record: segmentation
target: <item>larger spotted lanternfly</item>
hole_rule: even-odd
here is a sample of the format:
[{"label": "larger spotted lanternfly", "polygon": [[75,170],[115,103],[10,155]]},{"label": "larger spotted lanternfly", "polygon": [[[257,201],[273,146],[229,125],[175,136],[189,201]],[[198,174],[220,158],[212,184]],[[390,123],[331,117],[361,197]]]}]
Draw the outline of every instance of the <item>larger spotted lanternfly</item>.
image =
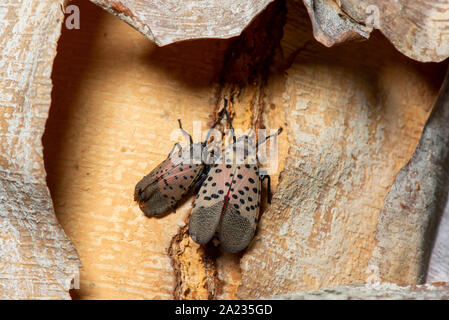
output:
[{"label": "larger spotted lanternfly", "polygon": [[206,176],[209,166],[203,161],[204,151],[211,132],[222,119],[224,114],[229,119],[225,107],[219,118],[214,124],[209,131],[204,142],[194,143],[191,135],[182,128],[181,121],[178,120],[180,128],[184,134],[189,137],[190,143],[188,147],[182,148],[177,142],[166,159],[147,175],[138,182],[135,188],[134,197],[134,201],[137,201],[141,210],[148,216],[161,216],[175,208],[179,201],[191,190],[200,185],[203,180]]},{"label": "larger spotted lanternfly", "polygon": [[[268,192],[269,188],[269,175],[260,175],[260,165],[257,155],[257,147],[272,136],[267,137],[258,143],[254,143],[248,136],[242,136],[238,140],[234,139],[234,143],[225,149],[224,157],[217,160],[216,164],[212,165],[205,180],[200,189],[190,217],[189,228],[190,237],[197,243],[204,244],[210,241],[218,230],[218,237],[223,248],[230,252],[237,252],[246,248],[254,236],[258,220],[261,196],[261,186],[263,179],[268,178]],[[275,135],[283,131],[281,127]],[[240,159],[236,158],[239,155],[244,155]]]}]

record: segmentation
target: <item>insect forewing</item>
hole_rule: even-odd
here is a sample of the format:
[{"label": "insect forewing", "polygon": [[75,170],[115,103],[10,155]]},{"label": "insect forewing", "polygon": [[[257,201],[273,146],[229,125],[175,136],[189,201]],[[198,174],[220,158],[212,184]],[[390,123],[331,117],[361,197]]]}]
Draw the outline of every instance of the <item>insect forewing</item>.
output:
[{"label": "insect forewing", "polygon": [[[220,242],[224,249],[230,252],[237,252],[246,248],[252,239],[256,229],[259,213],[261,190],[261,180],[259,174],[259,165],[255,151],[255,145],[249,141],[240,151],[245,153],[244,161],[240,162],[237,155],[237,162],[229,191],[227,195],[219,226],[219,236]],[[240,148],[236,148],[237,154]]]},{"label": "insect forewing", "polygon": [[194,241],[200,244],[204,244],[211,240],[215,233],[220,220],[220,217],[224,206],[226,195],[229,189],[234,169],[234,165],[222,163],[223,164],[218,164],[212,165],[208,173],[208,176],[201,186],[190,217],[189,228],[190,235]]},{"label": "insect forewing", "polygon": [[191,149],[195,147],[191,145],[170,156],[151,172],[140,181],[135,187],[134,200],[138,201],[140,209],[148,216],[158,216],[162,215],[174,207],[179,201],[191,188],[195,183],[202,172],[204,167],[203,163],[195,163],[190,160]]},{"label": "insect forewing", "polygon": [[[190,218],[189,232],[193,240],[200,244],[204,244],[211,240],[219,225],[219,237],[223,246],[227,251],[236,252],[244,249],[249,243],[253,237],[257,222],[260,203],[260,187],[259,168],[254,145],[248,142],[242,146],[234,144],[226,148],[224,159],[220,158],[217,164],[213,166],[208,173],[208,177],[201,187]],[[253,150],[252,155],[248,150]]]},{"label": "insect forewing", "polygon": [[[134,200],[138,202],[141,209],[147,216],[159,216],[174,208],[181,198],[191,189],[199,183],[200,183],[208,166],[204,163],[203,151],[208,159],[210,151],[209,150],[210,145],[206,146],[211,133],[217,124],[219,124],[224,116],[230,121],[226,109],[226,105],[218,120],[213,124],[208,133],[204,143],[198,143],[194,144],[191,135],[181,127],[181,120],[178,120],[180,129],[185,135],[189,137],[190,145],[183,149],[176,143],[167,159],[146,176],[136,185],[134,195]],[[175,147],[179,147],[179,152],[172,153]]]}]

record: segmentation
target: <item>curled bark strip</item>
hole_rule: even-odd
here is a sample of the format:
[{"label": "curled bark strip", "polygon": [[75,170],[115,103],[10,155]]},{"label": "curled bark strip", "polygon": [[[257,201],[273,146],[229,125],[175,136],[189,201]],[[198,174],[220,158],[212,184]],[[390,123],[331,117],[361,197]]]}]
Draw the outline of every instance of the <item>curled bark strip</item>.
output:
[{"label": "curled bark strip", "polygon": [[196,1],[160,0],[156,1],[142,0],[133,1],[129,0],[90,0],[131,25],[160,46],[184,40],[204,38],[228,38],[239,35],[242,31],[272,0],[261,0],[241,1],[235,0],[213,1]]},{"label": "curled bark strip", "polygon": [[346,14],[359,23],[374,27],[382,32],[394,45],[400,52],[413,59],[424,62],[440,62],[446,59],[449,55],[449,35],[446,30],[449,28],[449,0],[432,1],[422,0],[399,0],[395,1],[373,0],[368,1],[350,0],[335,0]]},{"label": "curled bark strip", "polygon": [[314,35],[317,40],[326,46],[330,47],[336,44],[350,40],[368,38],[372,29],[356,22],[344,13],[333,0],[303,0],[304,3],[308,11],[313,27]]},{"label": "curled bark strip", "polygon": [[56,43],[59,38],[63,14],[59,2],[51,0],[39,1],[20,1],[12,0],[0,6],[0,159],[0,299],[70,299],[69,290],[73,280],[78,281],[80,263],[75,248],[62,229],[55,217],[50,194],[46,185],[41,140],[49,110],[52,85],[50,75],[56,51]]},{"label": "curled bark strip", "polygon": [[411,159],[399,172],[387,196],[379,218],[376,237],[378,244],[374,251],[371,263],[379,278],[383,281],[395,282],[403,284],[412,284],[423,283],[426,277],[430,255],[435,238],[436,228],[444,210],[449,189],[449,72],[443,84],[431,115],[425,127],[419,144]]},{"label": "curled bark strip", "polygon": [[[449,37],[446,31],[449,26],[447,17],[449,10],[449,0],[441,0],[433,3],[426,0],[402,0],[394,1],[374,0],[370,1],[348,0],[303,0],[313,25],[315,39],[329,47],[348,40],[368,38],[373,29],[379,29],[394,45],[400,52],[413,59],[424,62],[441,62],[449,56]],[[90,0],[131,25],[157,44],[161,46],[184,40],[203,38],[229,38],[240,34],[250,23],[272,0],[262,0],[240,1],[233,0],[219,1],[184,1],[179,3],[175,0],[167,1],[131,0]]]}]

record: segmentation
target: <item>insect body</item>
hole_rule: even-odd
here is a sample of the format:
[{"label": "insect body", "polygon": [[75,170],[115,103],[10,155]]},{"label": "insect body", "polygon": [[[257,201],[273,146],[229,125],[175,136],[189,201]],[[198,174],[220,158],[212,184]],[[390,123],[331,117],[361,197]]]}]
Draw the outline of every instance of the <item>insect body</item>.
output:
[{"label": "insect body", "polygon": [[[225,149],[224,158],[219,159],[216,164],[212,165],[199,191],[190,217],[189,232],[193,240],[201,245],[210,241],[218,229],[218,237],[223,248],[230,252],[237,252],[246,248],[254,236],[259,216],[262,180],[270,176],[261,176],[259,163],[256,150],[259,144],[266,141],[270,136],[257,144],[247,136],[243,136]],[[277,133],[281,132],[281,128]]]},{"label": "insect body", "polygon": [[207,171],[209,167],[203,160],[204,153],[211,132],[214,128],[221,120],[224,113],[228,117],[226,111],[224,111],[217,122],[212,126],[207,135],[205,142],[193,143],[192,137],[182,128],[181,121],[178,120],[180,128],[190,139],[190,143],[188,147],[182,148],[177,142],[169,154],[167,158],[152,171],[138,182],[135,188],[134,197],[134,201],[137,201],[141,210],[148,216],[162,216],[170,210],[175,208],[184,195],[201,183],[206,176]]}]

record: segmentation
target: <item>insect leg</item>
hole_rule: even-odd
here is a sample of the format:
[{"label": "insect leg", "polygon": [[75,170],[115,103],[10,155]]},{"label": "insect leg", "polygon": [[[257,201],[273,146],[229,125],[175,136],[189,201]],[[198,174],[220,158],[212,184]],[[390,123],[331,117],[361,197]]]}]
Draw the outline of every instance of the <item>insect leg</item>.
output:
[{"label": "insect leg", "polygon": [[278,136],[282,131],[283,129],[281,126],[277,131],[277,132],[273,134],[266,137],[257,143],[256,148],[263,143],[264,143],[270,138],[274,136]]},{"label": "insect leg", "polygon": [[204,168],[198,177],[194,184],[192,188],[193,190],[198,189],[199,189],[204,181],[207,177],[208,170],[205,168]]},{"label": "insect leg", "polygon": [[267,200],[268,204],[271,204],[272,195],[271,192],[271,177],[268,175],[264,175],[261,179],[262,183],[263,181],[263,180],[267,179]]}]

